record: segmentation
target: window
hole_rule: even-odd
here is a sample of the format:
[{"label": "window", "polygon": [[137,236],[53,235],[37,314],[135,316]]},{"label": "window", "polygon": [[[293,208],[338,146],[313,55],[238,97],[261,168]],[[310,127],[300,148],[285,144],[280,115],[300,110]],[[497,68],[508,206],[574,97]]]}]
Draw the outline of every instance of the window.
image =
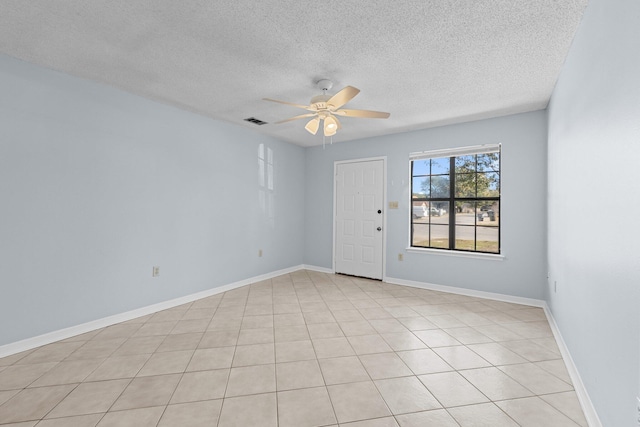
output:
[{"label": "window", "polygon": [[485,145],[473,147],[417,153],[411,154],[411,184],[412,188],[411,205],[411,247],[500,254],[500,145]]}]

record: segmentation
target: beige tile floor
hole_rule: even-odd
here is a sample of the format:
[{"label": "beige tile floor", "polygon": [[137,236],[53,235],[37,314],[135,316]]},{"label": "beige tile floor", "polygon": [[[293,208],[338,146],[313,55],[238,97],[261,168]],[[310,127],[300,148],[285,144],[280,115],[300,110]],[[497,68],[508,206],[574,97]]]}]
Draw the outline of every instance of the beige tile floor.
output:
[{"label": "beige tile floor", "polygon": [[298,271],[18,354],[0,359],[0,423],[3,427],[212,426],[226,427],[274,426],[287,427],[324,426],[374,427],[457,426],[587,426],[563,361],[542,309],[538,308],[309,271]]}]

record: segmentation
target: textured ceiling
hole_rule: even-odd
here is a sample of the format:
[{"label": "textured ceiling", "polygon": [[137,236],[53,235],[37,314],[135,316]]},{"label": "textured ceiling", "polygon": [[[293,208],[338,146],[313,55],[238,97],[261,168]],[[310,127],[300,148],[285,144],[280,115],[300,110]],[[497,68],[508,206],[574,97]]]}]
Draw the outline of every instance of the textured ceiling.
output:
[{"label": "textured ceiling", "polygon": [[[271,123],[305,112],[298,108],[262,101],[263,96],[305,105],[318,91],[313,82],[325,77],[335,82],[331,94],[349,84],[362,90],[345,108],[390,111],[390,119],[343,118],[343,128],[332,140],[338,142],[545,108],[588,0],[413,0],[379,1],[221,0],[1,0],[0,5],[0,52],[23,60],[110,85],[204,115],[246,127],[303,146],[322,145],[321,131],[315,137],[304,131],[304,119],[277,125]],[[252,116],[270,123],[260,127],[242,120]]]}]

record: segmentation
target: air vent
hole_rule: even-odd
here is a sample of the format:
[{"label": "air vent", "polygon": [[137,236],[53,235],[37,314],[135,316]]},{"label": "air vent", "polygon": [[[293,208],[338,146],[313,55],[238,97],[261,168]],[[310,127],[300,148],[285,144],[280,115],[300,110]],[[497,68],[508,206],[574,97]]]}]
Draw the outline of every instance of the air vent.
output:
[{"label": "air vent", "polygon": [[252,123],[258,125],[263,125],[267,124],[267,122],[257,119],[253,117],[251,117],[244,119],[244,120]]}]

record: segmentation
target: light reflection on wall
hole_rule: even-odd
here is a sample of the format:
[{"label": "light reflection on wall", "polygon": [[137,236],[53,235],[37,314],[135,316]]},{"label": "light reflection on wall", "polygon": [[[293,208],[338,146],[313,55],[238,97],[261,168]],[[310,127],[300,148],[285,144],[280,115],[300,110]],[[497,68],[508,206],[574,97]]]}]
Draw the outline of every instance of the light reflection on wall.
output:
[{"label": "light reflection on wall", "polygon": [[275,218],[274,208],[275,204],[274,197],[275,188],[274,177],[274,156],[273,149],[268,147],[261,143],[258,148],[258,173],[259,195],[259,203],[260,209],[263,215],[268,221],[269,224],[273,229],[275,225]]}]

